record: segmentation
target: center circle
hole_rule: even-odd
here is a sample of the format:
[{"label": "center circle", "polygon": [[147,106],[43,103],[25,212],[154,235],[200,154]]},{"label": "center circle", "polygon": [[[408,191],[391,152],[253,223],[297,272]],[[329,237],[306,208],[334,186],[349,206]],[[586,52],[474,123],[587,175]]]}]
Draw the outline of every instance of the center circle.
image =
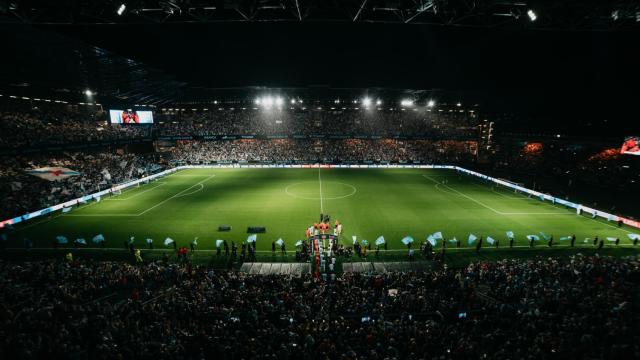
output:
[{"label": "center circle", "polygon": [[320,185],[318,181],[307,181],[290,184],[285,189],[286,194],[295,198],[310,200],[320,200],[321,196],[320,195],[322,190],[322,200],[332,200],[345,198],[354,195],[357,190],[354,186],[346,183],[330,181],[322,181],[322,189],[320,189]]}]

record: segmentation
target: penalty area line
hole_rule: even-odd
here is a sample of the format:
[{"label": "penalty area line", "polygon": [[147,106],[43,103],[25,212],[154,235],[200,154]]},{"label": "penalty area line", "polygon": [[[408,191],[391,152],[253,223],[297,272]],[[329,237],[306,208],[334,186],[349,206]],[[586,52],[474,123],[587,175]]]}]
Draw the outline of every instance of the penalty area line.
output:
[{"label": "penalty area line", "polygon": [[436,180],[428,176],[423,174],[422,176],[433,182],[437,185],[441,185],[454,192],[461,196],[462,196],[490,210],[497,214],[502,215],[572,215],[571,213],[557,212],[502,212],[495,209],[468,195],[465,194],[445,184],[441,184]]},{"label": "penalty area line", "polygon": [[[187,188],[160,202],[141,212],[136,214],[125,214],[127,213],[119,214],[70,214],[66,214],[63,216],[84,217],[139,217],[172,199],[189,195],[202,191],[204,188],[203,182],[204,183],[217,175],[214,174],[199,182],[194,184]],[[196,190],[191,192],[186,192],[197,186],[200,186],[200,188]]]},{"label": "penalty area line", "polygon": [[156,189],[156,188],[166,184],[167,183],[161,183],[157,185],[145,190],[129,196],[125,198],[121,198],[119,195],[117,198],[108,198],[104,200],[108,201],[124,201],[132,199],[143,194],[152,190]]},{"label": "penalty area line", "polygon": [[202,188],[200,189],[204,189],[203,183],[207,181],[216,176],[215,174],[214,174],[199,182],[189,187],[170,197],[151,207],[136,215],[136,216],[140,216],[167,202],[168,201],[175,198],[186,195],[189,195],[196,192],[194,192],[187,194],[182,194],[196,186],[201,186]]}]

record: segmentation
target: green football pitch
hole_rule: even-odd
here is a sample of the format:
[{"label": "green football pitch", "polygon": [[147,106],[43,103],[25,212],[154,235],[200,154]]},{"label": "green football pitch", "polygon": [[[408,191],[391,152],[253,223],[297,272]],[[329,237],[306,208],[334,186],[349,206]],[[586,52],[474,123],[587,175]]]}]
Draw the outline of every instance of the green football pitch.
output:
[{"label": "green football pitch", "polygon": [[[214,249],[216,238],[239,243],[246,240],[248,226],[265,226],[266,232],[258,235],[257,251],[270,251],[272,241],[282,237],[289,251],[294,249],[295,242],[304,238],[306,228],[318,220],[320,213],[330,214],[332,224],[337,218],[343,225],[341,244],[352,245],[352,236],[372,242],[381,234],[386,238],[389,250],[403,250],[402,238],[410,234],[415,240],[415,247],[431,233],[441,231],[447,240],[456,237],[466,248],[469,234],[498,239],[502,248],[507,246],[505,231],[514,231],[517,247],[529,247],[525,235],[553,235],[557,247],[568,246],[569,241],[559,241],[560,237],[576,235],[576,246],[593,248],[593,241],[584,242],[585,238],[603,237],[607,246],[614,246],[606,237],[620,238],[620,246],[632,246],[626,234],[637,231],[627,227],[620,228],[614,223],[576,215],[575,210],[553,205],[451,170],[413,169],[215,169],[183,170],[150,183],[72,210],[64,214],[59,213],[15,227],[11,240],[13,247],[21,247],[23,237],[31,238],[35,248],[51,248],[56,236],[62,235],[70,239],[85,238],[90,248],[96,245],[90,241],[96,234],[104,234],[108,248],[123,248],[123,242],[134,235],[136,247],[146,248],[146,238],[154,239],[154,248],[163,248],[164,238],[171,237],[180,246],[187,246],[194,237],[198,237],[198,249]],[[219,225],[231,225],[231,232],[218,232]],[[546,246],[546,241],[538,241],[537,247]]]}]

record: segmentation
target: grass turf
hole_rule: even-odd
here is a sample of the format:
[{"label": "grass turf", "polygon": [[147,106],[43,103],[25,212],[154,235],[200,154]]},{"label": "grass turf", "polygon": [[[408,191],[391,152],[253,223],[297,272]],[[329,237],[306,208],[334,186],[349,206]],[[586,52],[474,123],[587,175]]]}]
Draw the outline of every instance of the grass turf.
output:
[{"label": "grass turf", "polygon": [[[56,214],[17,226],[10,236],[10,247],[21,247],[24,236],[32,239],[36,248],[51,248],[55,237],[62,234],[70,239],[85,238],[92,248],[91,237],[103,233],[110,248],[124,248],[123,242],[135,235],[135,247],[146,248],[145,238],[153,238],[155,249],[164,248],[162,244],[166,236],[175,239],[179,246],[187,246],[194,237],[198,236],[198,249],[214,249],[216,238],[240,243],[247,238],[247,226],[266,226],[268,232],[258,235],[257,250],[270,253],[271,241],[281,238],[286,242],[288,251],[293,252],[295,242],[304,238],[304,229],[318,219],[321,212],[330,214],[332,221],[339,219],[344,227],[341,242],[349,246],[352,236],[372,242],[382,234],[387,241],[389,250],[400,252],[407,248],[399,240],[408,234],[415,238],[415,247],[431,233],[441,230],[447,239],[456,236],[467,248],[466,239],[470,233],[499,239],[503,248],[507,246],[505,231],[512,230],[516,235],[516,247],[523,250],[529,245],[525,235],[543,233],[554,236],[556,250],[566,249],[569,241],[558,241],[561,236],[577,235],[576,246],[593,249],[592,240],[585,244],[582,240],[596,236],[620,238],[622,247],[632,246],[627,234],[635,230],[604,221],[576,215],[575,211],[527,197],[451,170],[398,169],[204,169],[184,170],[148,184],[73,210],[66,214]],[[473,250],[457,250],[460,257],[475,257]],[[231,232],[217,232],[218,225],[232,225]],[[536,246],[541,252],[547,241],[537,241]],[[448,259],[457,255],[454,249],[447,254]],[[509,253],[506,248],[495,253]]]}]

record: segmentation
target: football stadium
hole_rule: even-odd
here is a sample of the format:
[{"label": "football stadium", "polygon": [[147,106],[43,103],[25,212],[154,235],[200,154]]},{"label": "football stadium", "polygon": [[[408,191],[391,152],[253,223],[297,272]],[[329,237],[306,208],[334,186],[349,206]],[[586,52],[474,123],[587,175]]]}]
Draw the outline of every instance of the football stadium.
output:
[{"label": "football stadium", "polygon": [[594,4],[584,1],[296,0],[0,1],[0,34],[3,40],[0,76],[0,353],[2,359],[457,359],[640,359],[640,129],[636,120],[639,74],[634,46],[640,37],[640,3],[630,0]]}]

